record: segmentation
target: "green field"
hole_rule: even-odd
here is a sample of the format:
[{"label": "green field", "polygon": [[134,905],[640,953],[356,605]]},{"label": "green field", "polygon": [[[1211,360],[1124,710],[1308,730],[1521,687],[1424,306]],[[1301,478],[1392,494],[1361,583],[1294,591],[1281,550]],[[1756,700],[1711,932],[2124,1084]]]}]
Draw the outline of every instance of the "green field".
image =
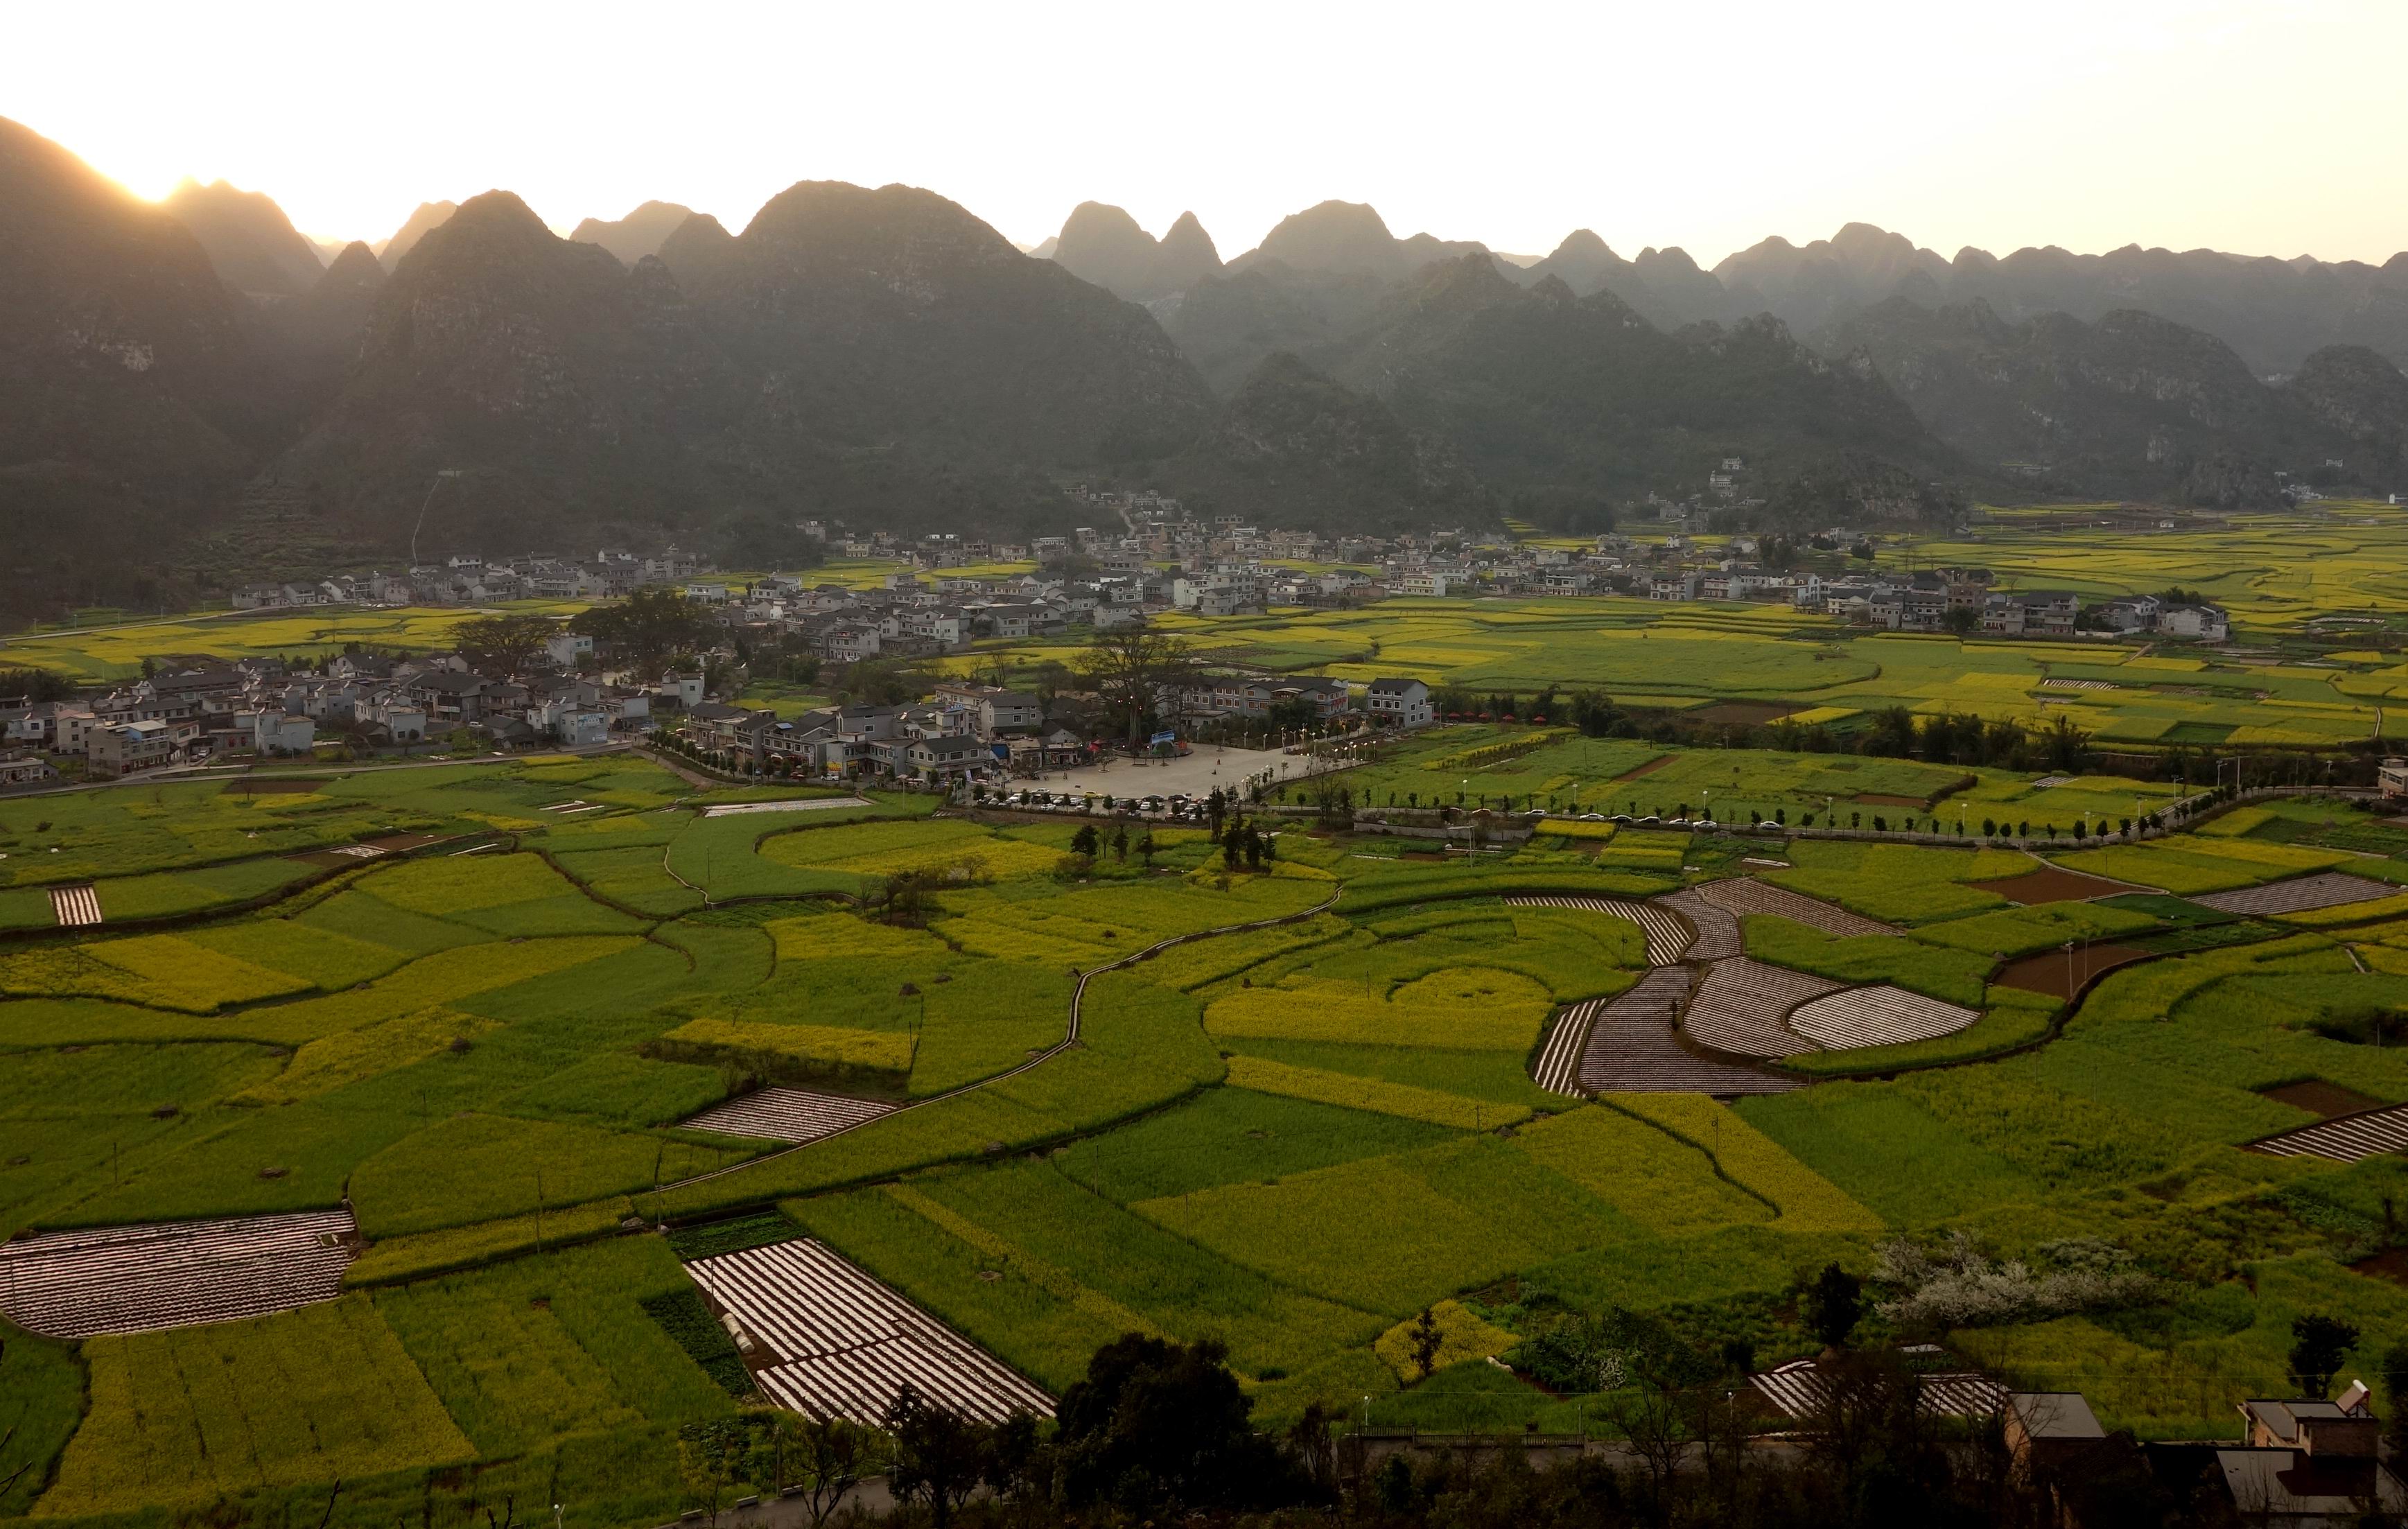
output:
[{"label": "green field", "polygon": [[[2329,799],[2255,805],[2150,842],[2057,851],[1596,828],[1544,834],[1468,865],[1401,859],[1377,836],[1286,834],[1263,871],[1229,873],[1199,833],[1165,831],[1157,856],[1071,861],[1068,824],[993,825],[877,792],[853,811],[711,819],[652,765],[611,759],[332,773],[315,792],[237,800],[199,782],[16,801],[0,807],[9,833],[64,835],[112,922],[72,933],[32,922],[0,940],[0,1234],[351,1205],[367,1244],[340,1301],[257,1321],[61,1345],[6,1334],[0,1474],[34,1463],[5,1511],[302,1519],[346,1481],[329,1528],[453,1515],[487,1479],[588,1525],[659,1523],[701,1507],[679,1444],[744,1409],[744,1366],[693,1302],[677,1256],[808,1231],[1056,1392],[1123,1332],[1219,1340],[1267,1422],[1371,1398],[1382,1419],[1552,1423],[1586,1402],[1484,1363],[1527,1364],[1550,1323],[1636,1312],[1706,1350],[1742,1335],[1765,1359],[1813,1351],[1795,1305],[1799,1281],[1831,1261],[1868,1273],[1886,1239],[1970,1234],[1999,1257],[2042,1260],[2069,1237],[2126,1248],[2158,1282],[2150,1299],[1937,1335],[2023,1384],[2081,1384],[2112,1426],[2203,1437],[2226,1429],[2232,1387],[2276,1384],[2292,1316],[2319,1309],[2363,1320],[2362,1369],[2399,1334],[2408,1296],[2352,1265],[2408,1236],[2385,1210],[2397,1174],[2238,1150],[2316,1117],[2275,1091],[2314,1080],[2382,1103],[2408,1101],[2408,1061],[2384,1019],[2408,1007],[2408,921],[2386,900],[2292,922],[2227,919],[2182,895],[2340,867],[2408,884],[2408,834]],[[1519,894],[1640,897],[1742,874],[1883,921],[1895,932],[1836,937],[1779,916],[1744,921],[1755,959],[1852,984],[1885,982],[1980,1011],[1973,1028],[1937,1040],[1798,1058],[1813,1086],[1729,1107],[1695,1094],[1549,1094],[1530,1068],[1555,1014],[1638,982],[1648,960],[1639,927],[1603,912],[1509,903]],[[1519,735],[1473,725],[1422,738],[1356,779],[1378,793],[1521,795],[1586,812],[1651,793],[1788,814],[1865,813],[2082,815],[2163,787],[1862,757],[1559,736],[1495,753]],[[681,1123],[761,1081],[917,1104],[793,1152]],[[2001,965],[2075,940],[2143,950],[2072,1003],[2001,982]],[[1992,889],[2047,860],[2159,891],[2021,907]],[[480,854],[446,842],[340,868],[287,857],[395,829],[510,840]],[[1423,1381],[1397,1360],[1399,1326],[1443,1302],[1463,1365]],[[556,822],[539,809],[572,793],[607,810]],[[882,900],[904,871],[934,877],[916,902]],[[617,1236],[629,1217],[680,1225],[672,1238]]]}]

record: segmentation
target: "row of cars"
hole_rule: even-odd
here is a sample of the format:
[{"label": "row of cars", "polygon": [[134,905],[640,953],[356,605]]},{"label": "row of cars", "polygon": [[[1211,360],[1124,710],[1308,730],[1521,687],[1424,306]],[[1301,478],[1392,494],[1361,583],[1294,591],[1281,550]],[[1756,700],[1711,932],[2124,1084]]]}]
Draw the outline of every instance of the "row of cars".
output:
[{"label": "row of cars", "polygon": [[1131,814],[1178,821],[1202,821],[1209,816],[1207,802],[1180,793],[1129,797],[1090,793],[1051,793],[1039,790],[1012,791],[996,801],[996,805],[1016,809],[1051,812]]}]

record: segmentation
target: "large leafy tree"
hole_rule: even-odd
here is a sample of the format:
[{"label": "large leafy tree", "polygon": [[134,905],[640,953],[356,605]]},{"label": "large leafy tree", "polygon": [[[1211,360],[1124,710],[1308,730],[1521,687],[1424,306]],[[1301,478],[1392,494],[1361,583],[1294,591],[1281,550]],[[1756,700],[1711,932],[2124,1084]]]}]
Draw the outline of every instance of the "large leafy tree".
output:
[{"label": "large leafy tree", "polygon": [[708,644],[713,626],[700,609],[677,591],[662,586],[640,590],[617,605],[598,606],[582,612],[569,623],[572,630],[593,636],[598,644],[607,644],[642,666],[651,667],[676,654],[691,652]]},{"label": "large leafy tree", "polygon": [[551,618],[529,614],[503,614],[475,618],[460,624],[453,634],[458,649],[480,668],[493,667],[512,675],[528,667],[560,628]]},{"label": "large leafy tree", "polygon": [[1073,1506],[1115,1499],[1125,1511],[1141,1514],[1167,1505],[1240,1508],[1277,1502],[1293,1493],[1292,1467],[1271,1440],[1254,1433],[1248,1420],[1252,1404],[1228,1368],[1224,1346],[1209,1340],[1185,1345],[1131,1333],[1096,1351],[1085,1377],[1067,1390],[1057,1413],[1061,1492]]}]

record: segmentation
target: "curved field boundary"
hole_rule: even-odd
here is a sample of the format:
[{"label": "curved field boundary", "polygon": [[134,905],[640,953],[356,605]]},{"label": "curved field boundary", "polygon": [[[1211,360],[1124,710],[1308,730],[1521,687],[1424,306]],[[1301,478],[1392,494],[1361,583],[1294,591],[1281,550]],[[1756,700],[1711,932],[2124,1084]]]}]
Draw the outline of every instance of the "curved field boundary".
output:
[{"label": "curved field boundary", "polygon": [[1705,883],[1695,889],[1699,898],[1734,916],[1763,915],[1782,917],[1838,937],[1900,935],[1899,928],[1846,911],[1822,900],[1747,877]]},{"label": "curved field boundary", "polygon": [[1800,1005],[1841,992],[1845,984],[1738,956],[1710,965],[1680,1025],[1684,1034],[1702,1046],[1742,1056],[1770,1060],[1817,1049],[1815,1042],[1789,1029],[1784,1022]]},{"label": "curved field boundary", "polygon": [[1592,911],[1614,917],[1638,925],[1644,933],[1649,965],[1659,968],[1676,964],[1693,938],[1691,928],[1675,915],[1651,903],[1601,897],[1521,895],[1503,898],[1508,907],[1540,907]]},{"label": "curved field boundary", "polygon": [[1684,917],[1696,931],[1696,939],[1685,952],[1685,959],[1696,962],[1713,962],[1744,956],[1744,940],[1738,917],[1702,897],[1694,886],[1654,900]]},{"label": "curved field boundary", "polygon": [[1685,966],[1653,970],[1629,991],[1597,1007],[1588,1027],[1578,1073],[1582,1090],[1592,1094],[1616,1093],[1688,1093],[1724,1096],[1787,1092],[1803,1086],[1803,1080],[1737,1062],[1702,1056],[1681,1046],[1673,1026],[1688,996],[1691,974]]},{"label": "curved field boundary", "polygon": [[1581,1096],[1580,1067],[1591,1027],[1598,1013],[1607,1000],[1590,1000],[1563,1009],[1544,1044],[1531,1071],[1535,1081],[1546,1091],[1570,1097]]},{"label": "curved field boundary", "polygon": [[1886,984],[1853,989],[1804,1003],[1788,1015],[1788,1029],[1825,1049],[1836,1050],[1902,1044],[1940,1038],[1968,1029],[1981,1018],[1979,1010],[1937,1000]]},{"label": "curved field boundary", "polygon": [[953,1099],[1021,1075],[1044,1065],[1079,1042],[1083,998],[1092,979],[1132,965],[1164,950],[1194,941],[1306,921],[1334,908],[1342,886],[1319,904],[1294,913],[1171,936],[1104,965],[1081,973],[1069,1004],[1065,1037],[1024,1063],[986,1078],[886,1110],[874,1117],[838,1127],[808,1141],[722,1168],[660,1185],[652,1193],[686,1188],[742,1172],[888,1118]]}]

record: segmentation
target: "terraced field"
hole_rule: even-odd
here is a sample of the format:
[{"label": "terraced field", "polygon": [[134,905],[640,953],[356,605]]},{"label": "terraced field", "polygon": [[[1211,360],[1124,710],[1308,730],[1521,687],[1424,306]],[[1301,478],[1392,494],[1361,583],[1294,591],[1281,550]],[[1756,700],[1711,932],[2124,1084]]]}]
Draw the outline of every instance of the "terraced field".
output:
[{"label": "terraced field", "polygon": [[[2369,815],[2275,802],[2158,840],[2042,856],[1960,847],[1664,834],[1666,859],[1621,864],[1534,842],[1471,866],[1398,862],[1380,840],[1285,832],[1262,873],[1232,873],[1202,836],[1169,836],[1154,860],[1068,860],[1066,830],[995,826],[903,796],[729,814],[651,767],[610,759],[341,775],[239,804],[176,786],[148,814],[57,798],[90,829],[103,922],[0,933],[0,1309],[17,1328],[0,1363],[63,1365],[91,1407],[41,1428],[34,1505],[49,1515],[271,1501],[323,1514],[331,1483],[403,1472],[441,1518],[465,1522],[474,1475],[556,1483],[580,1524],[661,1523],[706,1504],[678,1446],[757,1401],[870,1421],[906,1383],[982,1417],[1047,1412],[1098,1345],[1129,1332],[1224,1341],[1260,1417],[1426,1394],[1395,1334],[1441,1303],[1465,1365],[1525,1362],[1542,1309],[1600,1320],[1616,1308],[1749,1336],[1768,1362],[1810,1350],[1793,1315],[1798,1274],[1833,1261],[1868,1272],[1885,1237],[1964,1231],[2017,1258],[2080,1237],[2164,1250],[2167,1301],[2230,1305],[2216,1365],[2278,1368],[2298,1302],[2361,1300],[2341,1254],[2381,1241],[2393,1166],[2379,1143],[2408,1077],[2388,1016],[2408,1004],[2408,921]],[[119,917],[111,884],[206,872],[224,879],[169,925]],[[2114,944],[2130,955],[2069,1002],[2012,985],[2016,965]],[[2150,857],[2240,879],[2266,906],[2130,891]],[[2015,879],[2120,849],[2127,875],[2015,900]],[[2140,1318],[2120,1329],[2146,1365],[2188,1375],[2200,1351]],[[395,847],[288,880],[235,872],[375,840]],[[299,793],[337,804],[308,824],[221,831],[219,815],[279,810]],[[913,907],[882,900],[887,876],[934,865],[941,879]],[[2220,1412],[2143,1415],[2157,1432],[2222,1428]],[[1508,1377],[1507,1399],[1535,1420],[1561,1403]],[[2324,1122],[2304,1104],[2332,1097],[2375,1111]],[[2323,904],[2335,876],[2385,894]],[[2317,1292],[2249,1275],[2274,1259]]]}]

